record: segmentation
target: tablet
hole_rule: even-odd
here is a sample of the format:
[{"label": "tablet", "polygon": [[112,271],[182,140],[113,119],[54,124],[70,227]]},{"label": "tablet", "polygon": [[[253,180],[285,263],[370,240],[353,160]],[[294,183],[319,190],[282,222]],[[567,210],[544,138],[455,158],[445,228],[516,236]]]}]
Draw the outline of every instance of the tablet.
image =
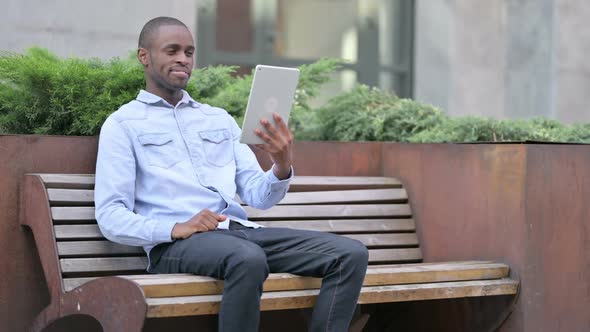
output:
[{"label": "tablet", "polygon": [[240,142],[248,144],[262,144],[266,143],[255,134],[255,129],[260,128],[264,133],[266,130],[260,123],[261,119],[266,118],[272,125],[276,125],[272,115],[275,111],[279,114],[283,120],[287,123],[292,106],[299,77],[299,69],[261,65],[257,65],[255,69],[253,80],[242,127]]}]

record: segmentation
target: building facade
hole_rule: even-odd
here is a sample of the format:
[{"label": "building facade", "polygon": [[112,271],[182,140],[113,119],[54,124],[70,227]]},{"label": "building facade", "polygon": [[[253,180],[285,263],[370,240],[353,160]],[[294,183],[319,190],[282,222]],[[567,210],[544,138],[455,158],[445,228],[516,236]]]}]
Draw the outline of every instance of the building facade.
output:
[{"label": "building facade", "polygon": [[312,62],[322,57],[335,57],[345,60],[343,68],[324,89],[323,100],[361,82],[441,107],[452,116],[475,115],[503,118],[547,117],[569,123],[590,121],[590,65],[585,56],[590,53],[590,24],[590,8],[581,0],[500,0],[496,1],[446,0],[176,0],[165,1],[141,0],[89,2],[22,0],[4,0],[0,14],[0,49],[19,52],[33,45],[46,47],[61,56],[109,58],[115,56],[125,57],[136,48],[139,31],[148,18],[163,15],[177,17],[187,24],[197,37],[197,66],[217,64],[239,65],[244,73],[259,63],[272,65],[295,66]]}]

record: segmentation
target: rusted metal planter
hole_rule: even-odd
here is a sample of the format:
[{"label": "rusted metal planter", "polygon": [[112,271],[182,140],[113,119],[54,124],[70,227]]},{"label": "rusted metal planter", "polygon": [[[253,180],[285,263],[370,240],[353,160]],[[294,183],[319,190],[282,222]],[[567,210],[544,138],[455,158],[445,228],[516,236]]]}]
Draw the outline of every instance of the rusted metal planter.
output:
[{"label": "rusted metal planter", "polygon": [[[505,144],[495,145],[297,142],[295,148],[295,172],[300,175],[338,175],[395,176],[404,181],[415,204],[413,208],[426,261],[457,259],[488,259],[507,263],[512,268],[512,277],[521,281],[521,293],[508,320],[502,324],[500,331],[590,331],[590,213],[590,145]],[[0,269],[3,273],[0,283],[0,331],[24,331],[48,302],[52,290],[48,289],[31,233],[19,226],[19,197],[24,173],[93,173],[97,146],[97,137],[21,136],[0,136]],[[380,309],[383,317],[392,320],[398,330],[429,331],[434,325],[438,331],[470,331],[484,325],[487,312],[491,313],[508,299],[499,299],[497,304],[475,300],[443,301],[401,304]],[[191,319],[147,322],[145,330],[149,331],[194,325],[197,321]],[[294,313],[263,313],[263,330],[271,330],[275,323],[290,319]],[[206,330],[215,329],[214,316],[198,322]],[[72,321],[71,328],[87,329],[89,321]],[[462,326],[453,325],[457,321],[465,322],[465,316],[470,318]],[[303,323],[293,322],[293,329],[300,328]],[[261,157],[262,164],[268,166],[268,160]]]}]

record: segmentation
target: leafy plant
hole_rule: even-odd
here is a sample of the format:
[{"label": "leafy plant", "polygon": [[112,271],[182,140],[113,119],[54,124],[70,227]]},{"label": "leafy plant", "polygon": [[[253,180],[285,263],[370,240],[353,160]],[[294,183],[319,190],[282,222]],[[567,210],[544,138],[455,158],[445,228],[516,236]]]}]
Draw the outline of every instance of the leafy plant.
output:
[{"label": "leafy plant", "polygon": [[[145,85],[142,67],[132,55],[126,59],[115,58],[108,61],[74,58],[62,59],[42,48],[30,48],[23,54],[4,52],[0,54],[0,132],[7,133],[34,134],[97,135],[101,126],[108,116],[122,105],[134,99],[138,93]],[[252,74],[241,77],[235,75],[237,67],[229,66],[216,66],[195,70],[186,89],[192,97],[201,102],[226,109],[240,124],[246,106],[252,80]],[[295,102],[293,127],[301,128],[305,125],[298,117],[304,117],[303,113],[311,111],[308,105],[309,99],[317,95],[320,85],[327,81],[330,73],[336,69],[338,61],[331,59],[322,59],[315,63],[301,67],[300,79]]]},{"label": "leafy plant", "polygon": [[[389,92],[362,85],[331,99],[324,105],[316,109],[311,106],[311,100],[318,96],[321,86],[330,80],[331,74],[339,68],[340,61],[333,59],[321,59],[313,64],[300,66],[300,78],[289,123],[297,139],[352,141],[444,142],[519,141],[531,140],[590,143],[590,124],[564,125],[554,120],[543,119],[521,120],[497,120],[473,116],[450,118],[436,107],[408,99],[402,99]],[[45,49],[32,48],[21,54],[0,51],[0,133],[75,135],[97,135],[105,119],[122,105],[134,99],[145,84],[142,67],[133,55],[125,59],[116,58],[106,61],[96,59],[60,58]],[[235,66],[213,66],[194,71],[186,89],[198,101],[226,109],[241,124],[246,106],[253,75],[237,76]]]},{"label": "leafy plant", "polygon": [[144,83],[142,69],[140,65],[129,60],[114,59],[109,61],[103,61],[96,59],[81,59],[75,58],[61,59],[46,50],[32,47],[23,54],[3,53],[0,57],[0,126],[5,132],[18,133],[84,135],[95,135],[107,116],[121,105],[133,99],[138,91]]},{"label": "leafy plant", "polygon": [[351,91],[335,97],[317,111],[319,121],[322,125],[321,130],[317,135],[319,139],[323,140],[366,141],[374,141],[379,139],[382,131],[383,123],[388,111],[398,102],[398,97],[380,90],[363,85],[358,85]]}]

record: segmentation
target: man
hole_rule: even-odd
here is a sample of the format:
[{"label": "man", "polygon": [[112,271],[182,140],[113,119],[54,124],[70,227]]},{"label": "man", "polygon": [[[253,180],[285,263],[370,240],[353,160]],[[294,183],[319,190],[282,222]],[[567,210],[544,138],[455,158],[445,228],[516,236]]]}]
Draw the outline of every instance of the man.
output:
[{"label": "man", "polygon": [[262,284],[270,272],[286,272],[324,278],[310,324],[310,331],[346,331],[354,311],[366,270],[368,257],[367,249],[360,242],[328,233],[279,228],[264,228],[248,220],[245,210],[234,199],[236,192],[247,205],[262,209],[271,207],[283,198],[293,175],[292,162],[292,136],[285,122],[274,113],[275,127],[266,119],[261,122],[266,130],[255,133],[267,143],[257,146],[268,153],[273,163],[271,171],[263,172],[249,147],[239,143],[240,129],[230,115],[222,109],[198,103],[184,91],[191,74],[195,49],[191,33],[184,24],[174,18],[160,17],[148,22],[141,31],[137,56],[144,68],[146,89],[141,91],[135,100],[123,106],[106,120],[101,130],[96,175],[95,197],[97,221],[103,234],[110,240],[128,245],[143,246],[149,257],[148,271],[158,273],[190,273],[224,279],[224,288],[219,320],[219,331],[257,331]]}]

